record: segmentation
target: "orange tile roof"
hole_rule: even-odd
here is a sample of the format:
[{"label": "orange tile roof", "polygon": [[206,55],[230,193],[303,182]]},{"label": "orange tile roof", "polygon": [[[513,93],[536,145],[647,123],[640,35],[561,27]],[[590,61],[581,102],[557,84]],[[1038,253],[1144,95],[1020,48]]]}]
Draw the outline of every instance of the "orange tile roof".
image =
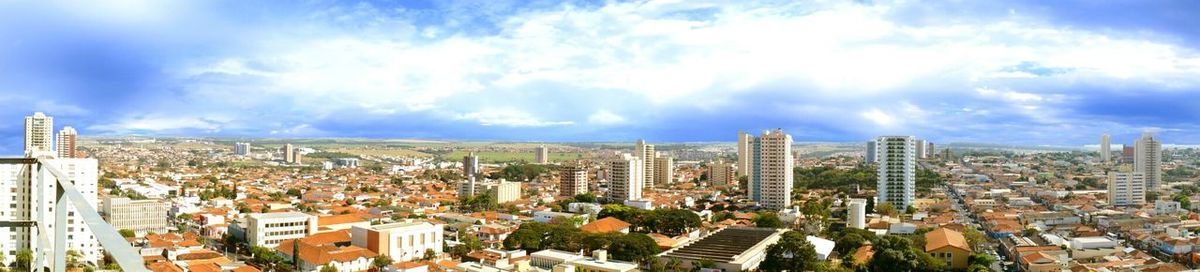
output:
[{"label": "orange tile roof", "polygon": [[188,267],[189,272],[220,272],[223,270],[218,265],[211,263],[207,263]]},{"label": "orange tile roof", "polygon": [[361,215],[353,214],[344,214],[340,215],[323,216],[318,217],[318,226],[322,226],[342,224],[362,222],[366,221]]},{"label": "orange tile roof", "polygon": [[630,227],[630,224],[614,217],[606,217],[584,225],[580,227],[580,230],[585,233],[596,233],[617,232]]},{"label": "orange tile roof", "polygon": [[171,262],[158,262],[148,265],[147,267],[150,271],[159,272],[184,272],[184,270]]},{"label": "orange tile roof", "polygon": [[925,251],[931,251],[943,248],[949,246],[961,249],[967,251],[971,251],[970,247],[965,240],[964,236],[959,232],[945,228],[939,228],[925,234],[926,244]]},{"label": "orange tile roof", "polygon": [[853,263],[861,265],[866,263],[873,258],[874,252],[872,245],[864,245],[856,250],[853,254]]},{"label": "orange tile roof", "polygon": [[261,270],[255,267],[248,265],[243,265],[243,266],[233,269],[232,272],[261,272]]},{"label": "orange tile roof", "polygon": [[[310,264],[319,265],[325,265],[333,261],[340,262],[345,262],[352,261],[359,258],[375,258],[377,254],[367,249],[355,246],[339,247],[330,244],[322,245],[314,245],[301,242],[298,249],[300,259]],[[289,240],[281,243],[275,250],[287,256],[291,256],[293,243]]]}]

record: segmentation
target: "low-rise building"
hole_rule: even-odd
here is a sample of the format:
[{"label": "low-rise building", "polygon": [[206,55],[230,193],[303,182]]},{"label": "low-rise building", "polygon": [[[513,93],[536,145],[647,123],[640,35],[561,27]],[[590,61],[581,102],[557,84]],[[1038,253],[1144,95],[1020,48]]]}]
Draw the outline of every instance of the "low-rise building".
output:
[{"label": "low-rise building", "polygon": [[[660,261],[665,263],[673,259],[678,259],[682,262],[680,269],[690,270],[692,263],[704,260],[711,260],[716,264],[717,268],[726,271],[737,271],[756,270],[761,262],[766,258],[765,250],[772,244],[776,243],[787,230],[783,229],[736,227],[727,227],[696,240],[686,245],[669,250],[656,255]],[[711,250],[718,247],[722,250]]]},{"label": "low-rise building", "polygon": [[246,234],[247,242],[251,245],[272,248],[277,247],[282,240],[299,239],[317,233],[317,217],[308,214],[296,212],[283,212],[281,213],[253,213],[246,215]]},{"label": "low-rise building", "polygon": [[353,246],[366,248],[377,253],[390,256],[394,261],[409,261],[422,258],[426,251],[431,251],[435,254],[442,254],[443,244],[444,225],[432,223],[427,221],[409,221],[404,222],[367,226],[369,227],[355,226],[351,229]]},{"label": "low-rise building", "polygon": [[169,219],[168,213],[170,209],[170,203],[163,202],[159,200],[148,199],[144,200],[133,200],[129,198],[108,196],[104,199],[103,212],[104,219],[116,229],[121,230],[127,229],[135,232],[137,236],[141,236],[151,233],[167,233],[172,225]]}]

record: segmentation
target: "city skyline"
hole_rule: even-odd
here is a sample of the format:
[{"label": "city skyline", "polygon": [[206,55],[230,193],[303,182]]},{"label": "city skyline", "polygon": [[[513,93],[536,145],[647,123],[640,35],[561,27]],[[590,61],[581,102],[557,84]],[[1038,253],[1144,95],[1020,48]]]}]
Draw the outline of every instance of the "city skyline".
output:
[{"label": "city skyline", "polygon": [[[0,118],[13,119],[40,110],[75,128],[81,136],[112,135],[303,138],[326,137],[529,141],[630,141],[641,137],[651,142],[734,141],[733,131],[787,130],[798,141],[860,142],[881,135],[916,135],[937,143],[968,142],[1038,145],[1094,145],[1096,134],[1109,133],[1117,144],[1129,144],[1147,129],[1168,144],[1200,144],[1199,80],[1196,22],[1174,11],[1198,8],[1189,2],[1097,6],[1068,4],[1046,6],[1036,2],[941,4],[865,3],[549,2],[522,3],[458,1],[414,4],[370,3],[112,3],[99,8],[30,2],[0,3],[0,33],[16,42],[0,44],[0,69],[17,72],[0,80],[0,100],[13,105],[0,113]],[[2,124],[0,154],[19,154],[20,125]]]}]

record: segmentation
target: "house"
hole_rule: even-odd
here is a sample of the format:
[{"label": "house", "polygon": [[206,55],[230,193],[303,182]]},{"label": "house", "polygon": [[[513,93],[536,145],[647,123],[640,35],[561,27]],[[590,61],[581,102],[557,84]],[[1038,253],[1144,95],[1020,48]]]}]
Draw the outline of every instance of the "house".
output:
[{"label": "house", "polygon": [[1021,271],[1032,272],[1050,272],[1061,271],[1062,267],[1058,259],[1051,255],[1041,252],[1035,252],[1035,253],[1024,256],[1020,258],[1020,263]]},{"label": "house", "polygon": [[631,224],[628,223],[614,217],[606,217],[584,225],[580,227],[580,230],[585,233],[595,234],[599,233],[618,232],[626,234],[629,233]]},{"label": "house", "polygon": [[926,244],[925,251],[934,257],[945,261],[949,268],[954,269],[965,269],[968,265],[968,259],[972,250],[961,233],[945,228],[939,228],[925,234]]}]

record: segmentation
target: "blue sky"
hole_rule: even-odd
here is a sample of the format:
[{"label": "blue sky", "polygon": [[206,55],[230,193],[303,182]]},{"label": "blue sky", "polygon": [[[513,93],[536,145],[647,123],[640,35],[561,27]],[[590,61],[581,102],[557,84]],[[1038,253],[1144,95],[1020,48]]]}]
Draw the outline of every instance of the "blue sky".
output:
[{"label": "blue sky", "polygon": [[83,5],[64,1],[0,1],[0,121],[0,153],[15,153],[21,140],[21,117],[40,110],[55,117],[57,126],[72,125],[85,135],[145,135],[471,139],[539,141],[621,141],[643,138],[653,141],[732,141],[737,130],[784,129],[800,141],[857,141],[883,134],[912,134],[940,142],[980,142],[1069,145],[1094,143],[1104,131],[1113,134],[1115,143],[1129,142],[1143,130],[1153,130],[1168,143],[1200,144],[1200,18],[1196,1],[955,1],[947,3],[848,1],[414,1],[374,2],[286,1],[144,1],[120,0]]}]

